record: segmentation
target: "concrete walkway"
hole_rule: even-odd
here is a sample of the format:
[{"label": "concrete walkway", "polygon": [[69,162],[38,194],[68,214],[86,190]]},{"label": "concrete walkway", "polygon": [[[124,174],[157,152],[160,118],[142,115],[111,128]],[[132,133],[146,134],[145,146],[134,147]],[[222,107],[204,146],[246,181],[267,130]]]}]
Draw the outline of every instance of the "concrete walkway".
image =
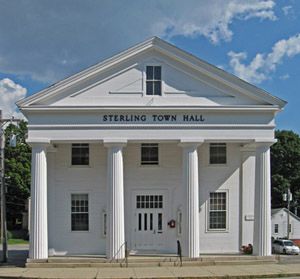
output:
[{"label": "concrete walkway", "polygon": [[126,279],[135,278],[161,278],[165,279],[170,278],[230,278],[260,278],[293,277],[300,277],[300,263],[292,264],[282,264],[248,265],[205,266],[179,267],[151,267],[105,268],[34,268],[4,267],[0,268],[0,278],[67,278],[73,279],[82,278],[97,278],[101,279],[112,278]]},{"label": "concrete walkway", "polygon": [[28,246],[22,246],[18,245],[9,247],[9,263],[4,265],[0,265],[0,278],[61,278],[59,279],[96,278],[102,279],[111,278],[127,279],[140,278],[161,278],[165,279],[186,278],[186,279],[197,278],[268,278],[289,277],[300,278],[300,256],[282,256],[279,263],[242,264],[231,264],[200,266],[154,266],[148,267],[144,266],[126,267],[104,267],[100,268],[96,267],[84,268],[77,267],[71,268],[50,268],[46,267],[40,268],[27,268],[23,267],[27,256]]}]

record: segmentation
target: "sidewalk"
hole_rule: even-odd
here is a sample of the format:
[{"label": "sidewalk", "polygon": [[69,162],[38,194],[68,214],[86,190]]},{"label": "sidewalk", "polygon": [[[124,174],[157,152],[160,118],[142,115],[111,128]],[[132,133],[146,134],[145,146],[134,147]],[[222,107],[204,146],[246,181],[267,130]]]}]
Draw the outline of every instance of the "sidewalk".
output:
[{"label": "sidewalk", "polygon": [[2,267],[0,270],[0,278],[60,278],[64,279],[95,278],[103,279],[110,278],[122,279],[137,278],[165,278],[163,279],[183,278],[254,278],[299,277],[300,279],[300,267],[299,262],[295,264],[277,264],[255,265],[233,265],[212,266],[174,267],[134,267],[122,268],[118,267],[112,268],[36,268]]},{"label": "sidewalk", "polygon": [[184,266],[152,266],[147,267],[143,266],[133,267],[83,267],[65,268],[59,267],[27,268],[23,267],[27,256],[28,246],[22,246],[18,245],[9,247],[9,263],[5,265],[0,265],[0,278],[50,278],[65,279],[96,278],[102,279],[111,278],[128,279],[141,278],[145,279],[152,278],[159,278],[168,279],[183,278],[187,279],[198,278],[264,278],[293,277],[300,278],[300,256],[284,256],[280,259],[280,263],[275,263],[245,264],[241,263],[237,265],[229,263],[221,265]]}]

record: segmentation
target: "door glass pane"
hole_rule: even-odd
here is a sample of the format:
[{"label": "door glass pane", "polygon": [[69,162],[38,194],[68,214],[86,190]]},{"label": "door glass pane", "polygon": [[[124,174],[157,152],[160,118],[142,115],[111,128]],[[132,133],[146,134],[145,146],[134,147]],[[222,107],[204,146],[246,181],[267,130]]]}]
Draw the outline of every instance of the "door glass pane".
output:
[{"label": "door glass pane", "polygon": [[142,224],[142,215],[140,212],[138,215],[138,230],[141,231],[142,226],[141,222]]},{"label": "door glass pane", "polygon": [[151,232],[153,229],[153,215],[154,214],[150,213],[150,228],[149,228]]},{"label": "door glass pane", "polygon": [[144,213],[144,230],[147,231],[147,213]]},{"label": "door glass pane", "polygon": [[158,230],[161,231],[162,231],[162,213],[158,213]]}]

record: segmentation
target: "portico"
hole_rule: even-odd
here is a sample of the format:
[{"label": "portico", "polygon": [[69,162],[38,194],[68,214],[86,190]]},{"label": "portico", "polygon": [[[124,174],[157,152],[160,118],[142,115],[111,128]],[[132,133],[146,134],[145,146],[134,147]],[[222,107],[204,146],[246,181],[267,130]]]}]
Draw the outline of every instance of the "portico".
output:
[{"label": "portico", "polygon": [[274,142],[274,115],[285,105],[283,101],[235,78],[157,38],[153,38],[119,55],[117,65],[109,60],[55,85],[18,103],[21,110],[29,120],[28,142],[32,147],[32,165],[30,251],[30,259],[47,259],[49,255],[90,255],[105,254],[110,259],[122,259],[125,255],[125,241],[131,253],[176,253],[178,239],[181,244],[184,257],[197,258],[203,253],[239,253],[241,245],[252,243],[255,255],[266,256],[271,255],[270,212],[270,147]]}]

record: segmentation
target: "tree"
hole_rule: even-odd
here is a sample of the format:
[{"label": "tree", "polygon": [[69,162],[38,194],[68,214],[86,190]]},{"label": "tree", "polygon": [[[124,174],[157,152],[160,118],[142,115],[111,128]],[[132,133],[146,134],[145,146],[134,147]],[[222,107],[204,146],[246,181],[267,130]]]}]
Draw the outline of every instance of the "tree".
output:
[{"label": "tree", "polygon": [[[25,121],[21,121],[18,126],[10,124],[5,130],[5,136],[6,140],[5,145],[5,180],[7,188],[7,193],[6,197],[7,201],[7,217],[8,229],[19,229],[16,226],[16,220],[21,219],[22,217],[22,213],[25,208],[25,204],[30,194],[30,183],[31,177],[30,173],[31,161],[31,149],[29,145],[25,142],[27,131],[27,124]],[[9,142],[10,136],[13,132],[17,137],[17,147],[10,147]]]},{"label": "tree", "polygon": [[272,186],[272,207],[275,208],[281,207],[285,207],[286,203],[283,199],[283,194],[286,193],[289,187],[293,195],[293,201],[291,204],[291,208],[294,209],[298,206],[297,202],[299,201],[300,195],[300,139],[299,135],[291,131],[281,130],[283,131],[276,131],[275,136],[278,142],[271,147],[271,170],[272,178],[271,176]]}]

